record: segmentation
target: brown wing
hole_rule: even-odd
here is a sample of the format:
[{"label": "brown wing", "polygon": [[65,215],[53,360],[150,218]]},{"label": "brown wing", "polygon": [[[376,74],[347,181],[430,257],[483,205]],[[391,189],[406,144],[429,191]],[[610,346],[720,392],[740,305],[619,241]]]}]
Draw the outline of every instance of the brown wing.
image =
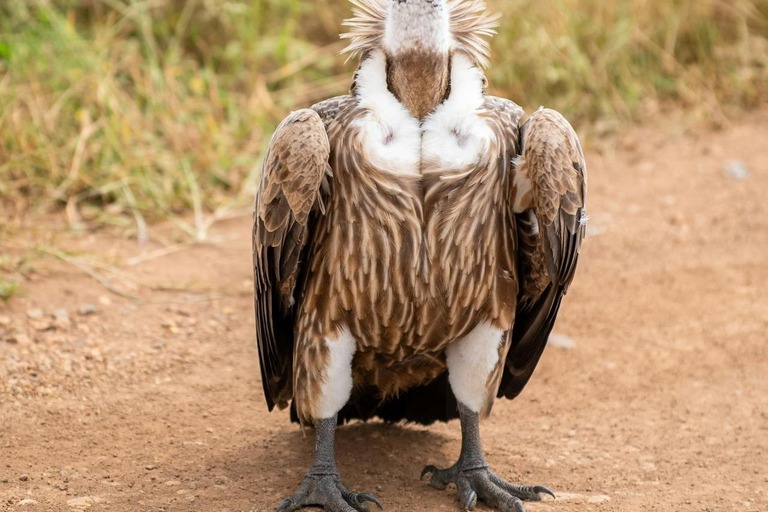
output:
[{"label": "brown wing", "polygon": [[582,242],[585,237],[587,173],[582,149],[575,132],[563,116],[553,110],[541,109],[530,117],[522,127],[520,134],[522,154],[517,163],[515,212],[517,221],[518,251],[522,280],[511,346],[506,360],[505,369],[498,395],[513,398],[521,392],[535,369],[555,322],[562,299],[573,279]]},{"label": "brown wing", "polygon": [[302,279],[302,265],[312,232],[312,217],[323,211],[323,196],[328,194],[330,170],[329,163],[330,146],[323,120],[315,110],[305,109],[293,113],[281,123],[271,141],[264,162],[253,215],[253,256],[256,329],[259,351],[262,382],[268,406],[271,411],[276,404],[281,408],[287,406],[292,396],[292,374],[296,293],[301,291],[297,285]]}]

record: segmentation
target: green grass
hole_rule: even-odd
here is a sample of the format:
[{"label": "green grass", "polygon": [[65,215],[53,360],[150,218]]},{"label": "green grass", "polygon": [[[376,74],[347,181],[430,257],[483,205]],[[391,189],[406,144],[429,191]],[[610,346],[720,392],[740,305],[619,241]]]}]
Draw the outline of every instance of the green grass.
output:
[{"label": "green grass", "polygon": [[0,302],[6,302],[10,300],[14,294],[18,291],[19,287],[19,283],[15,281],[11,281],[3,279],[0,279]]},{"label": "green grass", "polygon": [[[146,237],[146,225],[158,219],[173,219],[184,233],[201,238],[214,213],[250,203],[262,150],[277,122],[290,110],[347,91],[351,70],[338,55],[340,21],[350,13],[346,0],[78,0],[13,0],[0,3],[0,210],[15,212],[63,212],[74,229],[116,224],[128,236]],[[493,92],[510,97],[530,110],[542,103],[562,111],[582,128],[604,121],[627,122],[654,115],[666,108],[683,108],[698,116],[716,120],[733,111],[752,108],[768,98],[768,0],[495,0],[488,3],[504,13],[500,33],[494,41],[494,64],[489,74]],[[195,222],[185,222],[188,212],[195,212]]]}]

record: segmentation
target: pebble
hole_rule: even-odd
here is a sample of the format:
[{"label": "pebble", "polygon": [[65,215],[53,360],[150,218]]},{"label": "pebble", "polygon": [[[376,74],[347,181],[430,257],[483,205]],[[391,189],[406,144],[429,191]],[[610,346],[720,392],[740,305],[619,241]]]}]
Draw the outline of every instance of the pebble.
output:
[{"label": "pebble", "polygon": [[67,500],[67,505],[72,508],[83,510],[87,509],[96,504],[100,503],[103,499],[99,497],[95,496],[87,496],[83,497],[75,498]]},{"label": "pebble", "polygon": [[40,309],[32,309],[27,311],[27,317],[30,319],[42,319],[44,316],[44,312]]},{"label": "pebble", "polygon": [[[598,504],[607,502],[612,499],[607,495],[596,494],[594,495],[588,495],[572,493],[557,492],[557,501],[564,502],[572,501],[593,504]],[[544,499],[547,499],[546,495]]]},{"label": "pebble", "polygon": [[0,316],[0,327],[6,327],[10,326],[11,322],[11,320],[9,317],[5,316]]},{"label": "pebble", "polygon": [[553,346],[560,348],[568,349],[572,349],[576,347],[576,345],[572,337],[566,335],[556,334],[552,334],[549,338],[548,343]]},{"label": "pebble", "polygon": [[39,503],[35,500],[31,499],[24,499],[20,501],[19,501],[18,505],[21,506],[29,505],[33,505]]},{"label": "pebble", "polygon": [[93,304],[85,304],[79,307],[78,313],[82,316],[86,316],[95,315],[99,313],[99,307]]},{"label": "pebble", "polygon": [[68,311],[65,309],[58,309],[53,312],[54,321],[53,322],[53,326],[58,329],[69,329],[71,326],[71,322]]},{"label": "pebble", "polygon": [[601,225],[592,224],[588,224],[586,233],[587,237],[592,238],[605,234],[607,230],[605,226]]},{"label": "pebble", "polygon": [[24,481],[25,482],[29,480],[29,476],[25,474],[24,474],[19,477],[20,481]]},{"label": "pebble", "polygon": [[5,341],[12,344],[17,344],[21,346],[27,346],[32,344],[31,339],[26,334],[22,333],[16,333],[6,337]]},{"label": "pebble", "polygon": [[742,161],[732,161],[727,164],[724,169],[725,174],[733,178],[740,180],[744,180],[750,176],[750,173]]},{"label": "pebble", "polygon": [[146,465],[144,470],[151,471],[157,468],[155,467],[157,466],[152,465]]},{"label": "pebble", "polygon": [[30,322],[30,326],[35,330],[41,332],[47,331],[53,329],[54,325],[52,320],[48,318],[31,318]]}]

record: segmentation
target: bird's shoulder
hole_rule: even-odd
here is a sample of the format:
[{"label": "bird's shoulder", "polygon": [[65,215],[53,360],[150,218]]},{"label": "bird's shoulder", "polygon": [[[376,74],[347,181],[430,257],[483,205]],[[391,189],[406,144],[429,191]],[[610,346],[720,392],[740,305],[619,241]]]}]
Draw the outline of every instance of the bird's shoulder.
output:
[{"label": "bird's shoulder", "polygon": [[355,95],[349,94],[331,98],[314,104],[310,108],[319,115],[327,129],[335,122],[343,119],[350,110],[356,108],[359,103],[359,99]]},{"label": "bird's shoulder", "polygon": [[485,95],[482,109],[493,115],[505,126],[513,127],[517,130],[525,113],[524,109],[513,101],[505,98],[489,95]]}]

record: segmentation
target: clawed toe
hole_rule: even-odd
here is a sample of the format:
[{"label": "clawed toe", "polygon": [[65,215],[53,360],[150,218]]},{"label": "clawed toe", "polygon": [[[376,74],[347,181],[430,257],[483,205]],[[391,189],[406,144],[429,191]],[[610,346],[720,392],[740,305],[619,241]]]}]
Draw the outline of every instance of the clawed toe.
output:
[{"label": "clawed toe", "polygon": [[457,489],[457,497],[461,510],[474,510],[478,500],[477,494],[466,479],[460,479],[456,481]]},{"label": "clawed toe", "polygon": [[524,501],[541,501],[541,494],[547,494],[554,498],[556,498],[555,494],[548,488],[544,486],[522,486],[509,483],[502,479],[492,472],[489,472],[489,476],[492,483],[501,488],[508,493]]},{"label": "clawed toe", "polygon": [[436,473],[441,470],[435,466],[433,465],[426,465],[422,471],[420,476],[420,480],[423,480],[425,476]]},{"label": "clawed toe", "polygon": [[443,490],[451,483],[455,483],[457,471],[456,466],[445,469],[440,469],[433,465],[427,465],[422,471],[420,479],[424,480],[424,477],[431,474],[431,477],[429,483],[430,486],[439,490]]},{"label": "clawed toe", "polygon": [[369,493],[356,493],[345,489],[342,485],[341,489],[342,495],[345,501],[357,510],[368,511],[368,502],[375,504],[379,509],[383,509],[383,507],[379,500],[373,495]]}]

